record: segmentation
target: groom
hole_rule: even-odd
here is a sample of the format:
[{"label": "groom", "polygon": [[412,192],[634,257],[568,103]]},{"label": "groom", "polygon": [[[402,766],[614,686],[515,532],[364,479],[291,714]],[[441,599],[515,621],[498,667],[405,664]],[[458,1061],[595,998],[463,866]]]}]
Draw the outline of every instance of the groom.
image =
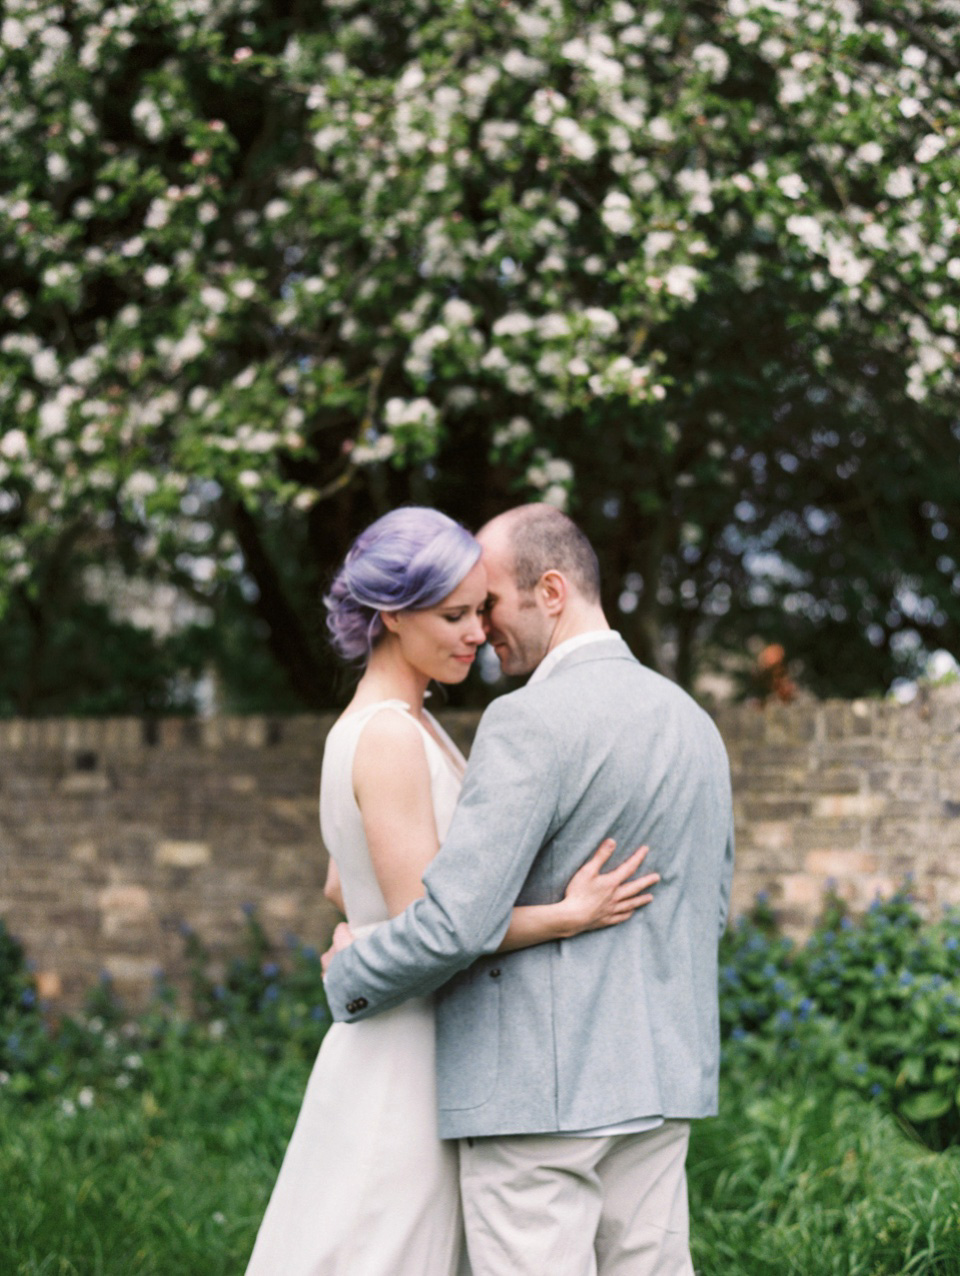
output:
[{"label": "groom", "polygon": [[[482,716],[453,825],[424,878],[425,894],[401,915],[334,955],[325,980],[334,1018],[355,1021],[436,989],[438,1133],[461,1140],[461,1182],[472,1276],[691,1276],[685,1172],[689,1119],[716,1113],[718,1067],[717,947],[728,909],[733,853],[729,771],[723,743],[708,716],[677,686],[640,665],[603,616],[596,556],[586,538],[566,516],[549,506],[532,504],[500,515],[479,532],[488,579],[487,635],[506,673],[534,673],[524,688],[496,700]],[[497,953],[514,905],[555,902],[591,850],[609,833],[623,850],[649,843],[648,869],[662,875],[652,903],[619,926],[505,954]]]}]

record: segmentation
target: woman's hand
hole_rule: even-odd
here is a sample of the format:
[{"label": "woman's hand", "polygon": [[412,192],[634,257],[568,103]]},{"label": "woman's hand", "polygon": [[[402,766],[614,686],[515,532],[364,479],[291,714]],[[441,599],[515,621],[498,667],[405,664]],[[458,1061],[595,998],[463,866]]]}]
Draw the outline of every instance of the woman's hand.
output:
[{"label": "woman's hand", "polygon": [[333,933],[331,946],[321,955],[322,972],[325,976],[335,956],[350,946],[354,941],[353,933],[346,921],[338,924]]},{"label": "woman's hand", "polygon": [[570,881],[564,895],[563,905],[568,912],[572,935],[616,925],[628,919],[638,908],[647,904],[653,899],[648,889],[660,880],[660,874],[650,873],[638,878],[633,877],[646,857],[649,847],[642,846],[615,868],[606,872],[601,871],[614,852],[617,842],[607,838]]}]

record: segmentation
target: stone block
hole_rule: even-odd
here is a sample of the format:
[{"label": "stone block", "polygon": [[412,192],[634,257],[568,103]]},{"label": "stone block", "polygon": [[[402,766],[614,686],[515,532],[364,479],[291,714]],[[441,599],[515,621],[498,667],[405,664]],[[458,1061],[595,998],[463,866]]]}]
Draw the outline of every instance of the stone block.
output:
[{"label": "stone block", "polygon": [[825,878],[840,878],[876,873],[878,865],[877,856],[870,852],[845,849],[815,849],[807,852],[804,858],[804,867],[807,873],[817,874]]},{"label": "stone block", "polygon": [[765,850],[780,850],[792,846],[794,825],[792,821],[782,820],[760,820],[753,823],[749,830],[745,835],[753,846]]},{"label": "stone block", "polygon": [[812,705],[790,705],[770,704],[763,708],[762,713],[765,720],[765,739],[772,744],[793,744],[797,742],[812,740],[816,734],[816,707]]},{"label": "stone block", "polygon": [[824,882],[813,877],[806,873],[783,874],[779,879],[777,892],[775,897],[777,904],[794,911],[801,910],[809,913],[811,923],[821,905],[824,891]]},{"label": "stone block", "polygon": [[230,775],[226,781],[228,789],[232,792],[238,794],[247,794],[255,792],[258,787],[258,782],[255,775],[248,774]]},{"label": "stone block", "polygon": [[151,910],[151,899],[149,891],[141,885],[127,883],[108,886],[98,894],[98,906],[102,913],[108,915],[121,916],[125,919],[140,919],[148,916]]},{"label": "stone block", "polygon": [[43,970],[37,972],[35,976],[35,984],[37,997],[41,1000],[52,1000],[59,999],[63,994],[63,982],[60,974],[54,970]]},{"label": "stone block", "polygon": [[112,787],[110,777],[103,771],[77,771],[64,777],[60,784],[60,789],[63,793],[73,795],[98,795],[108,793]]},{"label": "stone block", "polygon": [[263,911],[266,917],[274,921],[287,923],[295,921],[301,913],[302,905],[301,896],[295,892],[274,892],[266,895],[263,901]]},{"label": "stone block", "polygon": [[840,794],[845,795],[860,793],[863,783],[863,773],[858,769],[828,766],[820,770],[811,772],[805,781],[805,786],[811,793],[826,793],[832,795]]},{"label": "stone block", "polygon": [[90,840],[83,840],[73,844],[70,848],[69,855],[71,859],[78,863],[85,864],[92,864],[96,862],[98,857],[98,849],[96,844]]},{"label": "stone block", "polygon": [[119,983],[128,984],[152,984],[158,964],[154,957],[133,956],[124,954],[112,954],[105,957],[103,964],[104,971],[113,979]]},{"label": "stone block", "polygon": [[212,859],[212,850],[209,842],[189,840],[164,840],[157,845],[154,852],[154,862],[159,866],[179,868],[196,868],[209,864]]},{"label": "stone block", "polygon": [[815,818],[838,818],[843,819],[854,818],[867,819],[879,815],[884,809],[887,800],[881,795],[869,794],[835,793],[817,797],[813,800],[812,813]]}]

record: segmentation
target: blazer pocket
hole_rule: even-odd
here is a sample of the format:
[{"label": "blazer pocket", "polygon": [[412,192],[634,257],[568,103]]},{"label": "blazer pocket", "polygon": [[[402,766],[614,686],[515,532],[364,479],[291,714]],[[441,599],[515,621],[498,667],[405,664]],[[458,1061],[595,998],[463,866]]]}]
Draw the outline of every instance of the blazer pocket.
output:
[{"label": "blazer pocket", "polygon": [[499,1060],[501,967],[494,961],[460,975],[442,990],[436,1003],[437,1027],[437,1072],[438,1106],[441,1110],[461,1110],[479,1107],[489,1101],[496,1087]]}]

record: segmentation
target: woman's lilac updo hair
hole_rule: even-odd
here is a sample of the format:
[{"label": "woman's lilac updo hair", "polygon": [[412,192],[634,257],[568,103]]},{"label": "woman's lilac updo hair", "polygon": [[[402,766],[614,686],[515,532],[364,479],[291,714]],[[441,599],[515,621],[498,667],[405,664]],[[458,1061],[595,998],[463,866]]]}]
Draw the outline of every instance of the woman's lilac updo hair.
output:
[{"label": "woman's lilac updo hair", "polygon": [[353,543],[324,601],[328,611],[327,622],[333,647],[344,659],[367,659],[383,628],[380,611],[422,610],[441,602],[465,577],[481,556],[481,546],[465,528],[439,511],[424,507],[405,507],[386,514],[362,532]]}]

